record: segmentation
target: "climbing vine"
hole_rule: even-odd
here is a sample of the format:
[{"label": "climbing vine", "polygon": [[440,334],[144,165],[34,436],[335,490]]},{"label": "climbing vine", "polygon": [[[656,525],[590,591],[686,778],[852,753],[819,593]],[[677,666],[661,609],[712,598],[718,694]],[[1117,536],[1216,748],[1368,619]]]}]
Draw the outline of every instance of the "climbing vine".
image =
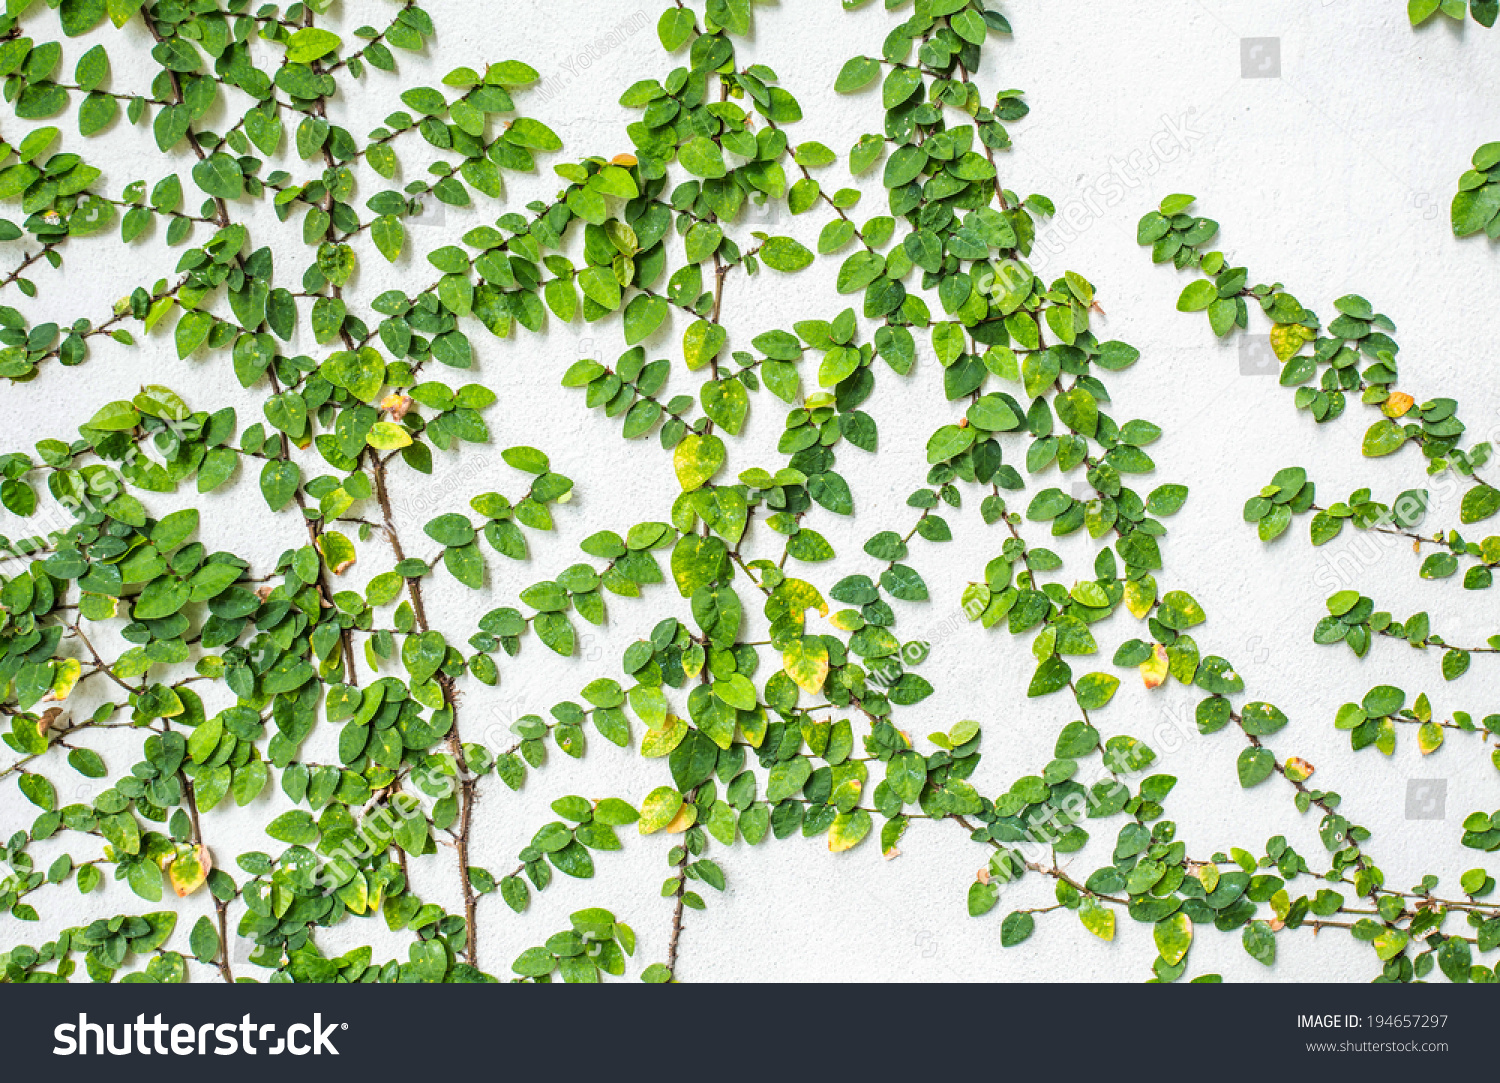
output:
[{"label": "climbing vine", "polygon": [[[1021,91],[982,91],[1008,45],[1010,23],[980,0],[917,0],[874,56],[854,56],[825,81],[868,113],[868,131],[843,155],[801,132],[816,123],[764,62],[742,65],[736,45],[775,13],[738,0],[668,5],[655,29],[665,55],[621,96],[631,150],[574,158],[548,124],[523,112],[538,73],[519,58],[468,58],[433,87],[408,85],[397,56],[442,45],[441,27],[412,0],[385,3],[374,25],[347,26],[324,0],[254,8],[245,0],[10,0],[0,26],[0,74],[21,135],[0,145],[0,197],[18,307],[0,306],[0,371],[17,403],[54,368],[109,364],[97,338],[232,370],[244,396],[220,403],[157,384],[93,408],[88,423],[0,456],[0,503],[24,524],[0,570],[0,689],[11,759],[0,772],[40,812],[3,840],[6,981],[108,981],[596,981],[631,971],[649,982],[691,979],[692,916],[731,884],[736,848],[821,837],[839,862],[898,855],[907,832],[964,832],[983,867],[949,897],[1013,948],[1067,916],[1107,941],[1127,919],[1151,928],[1154,981],[1188,976],[1194,937],[1229,933],[1267,967],[1287,939],[1337,928],[1372,946],[1379,980],[1491,980],[1500,922],[1483,869],[1443,896],[1433,875],[1407,891],[1389,885],[1324,768],[1274,750],[1296,738],[1289,716],[1249,691],[1162,543],[1189,490],[1155,477],[1160,425],[1116,411],[1109,384],[1143,357],[1131,344],[1098,337],[1096,286],[1073,270],[1047,283],[1027,263],[1053,202],[1005,186],[1006,127],[1029,112]],[[1180,196],[1140,224],[1155,259],[1200,272],[1180,303],[1228,335],[1260,304],[1298,407],[1333,422],[1351,394],[1378,411],[1366,455],[1420,446],[1434,474],[1471,480],[1463,523],[1494,515],[1485,443],[1464,448],[1456,403],[1397,392],[1395,325],[1352,296],[1331,324],[1205,247],[1218,231]],[[980,791],[981,721],[930,720],[925,643],[913,627],[965,503],[976,506],[994,554],[951,606],[994,636],[996,665],[1029,667],[1028,694],[1069,704],[1051,755],[998,794]],[[617,423],[628,454],[674,481],[675,499],[588,535],[576,560],[550,538],[562,505],[599,496],[540,449],[506,441],[507,407],[478,375],[489,339],[534,337],[535,369]],[[1123,677],[1195,690],[1195,730],[1229,743],[1225,779],[1283,787],[1296,813],[1314,819],[1324,852],[1302,855],[1281,834],[1190,854],[1168,815],[1175,784],[1139,721],[1108,710]],[[131,244],[160,230],[180,261],[105,313],[40,324],[25,314],[41,272],[103,243]],[[624,834],[661,853],[664,898],[621,915],[586,906],[544,944],[496,957],[508,922],[555,882],[607,876]],[[476,825],[524,815],[509,797],[540,773],[553,786],[601,739],[645,760],[640,792],[558,797],[519,853],[490,869],[475,858]],[[472,717],[511,666],[582,655],[580,631],[625,610],[652,630],[605,664],[581,660],[576,682],[494,744]],[[1421,523],[1359,494],[1323,509],[1304,470],[1285,470],[1245,508],[1268,542],[1309,511],[1315,543],[1341,528],[1409,532]],[[1381,685],[1332,722],[1388,753],[1404,723],[1434,752],[1449,729],[1486,736],[1500,727]],[[272,563],[205,545],[207,502],[168,512],[167,495],[247,492],[286,550]],[[504,446],[491,491],[428,518],[404,511],[426,475],[494,440]],[[1342,591],[1315,637],[1364,651],[1378,634],[1470,659],[1416,618],[1399,623]],[[909,510],[845,553],[828,538],[865,500],[843,471],[879,451]],[[106,916],[42,940],[25,934],[64,890],[100,894],[107,876],[154,906],[172,889],[180,906]],[[129,181],[81,154],[91,134],[147,126],[171,170]],[[839,304],[768,326],[750,288],[788,290],[818,260],[835,261]],[[935,421],[919,464],[882,450],[875,388],[889,384]],[[1422,575],[1467,573],[1479,590],[1500,553],[1450,533],[1406,536],[1447,559]],[[548,329],[578,322],[621,338],[617,360],[556,361]],[[434,205],[475,208],[492,221],[420,252],[412,220]],[[351,94],[390,94],[402,106],[368,134],[345,130],[329,107]],[[111,55],[147,53],[161,71],[149,88],[116,88]],[[423,277],[365,300],[359,272],[386,263]],[[227,853],[214,831],[249,816],[264,830],[263,848]],[[490,588],[507,603],[460,627],[448,603]],[[815,247],[760,227],[781,213],[821,222]],[[1085,533],[1092,563],[1070,568],[1043,540]],[[553,197],[514,207],[509,195],[537,173],[557,178]],[[1020,882],[1056,901],[986,918]],[[749,441],[751,411],[780,421],[774,450]],[[1462,841],[1493,850],[1500,832],[1475,813]],[[101,782],[90,801],[68,802],[75,776]],[[376,957],[391,933],[407,938],[405,957]],[[1089,843],[1093,873],[1069,871]]]}]

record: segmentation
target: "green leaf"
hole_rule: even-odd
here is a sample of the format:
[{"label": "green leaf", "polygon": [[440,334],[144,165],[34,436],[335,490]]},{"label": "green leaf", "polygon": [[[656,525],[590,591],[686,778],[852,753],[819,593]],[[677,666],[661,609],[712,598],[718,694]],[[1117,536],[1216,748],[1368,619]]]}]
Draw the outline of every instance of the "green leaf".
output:
[{"label": "green leaf", "polygon": [[706,179],[715,179],[724,177],[727,172],[720,148],[710,139],[704,136],[696,136],[683,145],[678,153],[679,160],[684,169],[694,176]]},{"label": "green leaf", "polygon": [[300,484],[301,475],[297,464],[287,461],[272,460],[263,468],[260,481],[261,490],[269,508],[273,511],[279,511],[289,503],[295,495]]},{"label": "green leaf", "polygon": [[1017,911],[1007,915],[1002,924],[1001,933],[1001,947],[1011,947],[1019,945],[1030,938],[1035,928],[1035,920],[1031,912]]},{"label": "green leaf", "polygon": [[1265,920],[1254,920],[1247,925],[1242,935],[1242,943],[1247,953],[1258,962],[1268,967],[1274,964],[1276,957],[1276,944],[1275,935]]},{"label": "green leaf", "polygon": [[1451,225],[1455,236],[1464,237],[1484,232],[1500,210],[1500,184],[1490,183],[1478,188],[1456,193],[1451,206]]},{"label": "green leaf", "polygon": [[880,61],[859,55],[846,62],[835,80],[834,88],[837,93],[846,94],[859,90],[873,81],[879,76],[881,69]]},{"label": "green leaf", "polygon": [[294,809],[278,816],[267,825],[266,834],[279,841],[295,845],[305,845],[315,841],[319,836],[319,830],[312,816],[306,811]]},{"label": "green leaf", "polygon": [[770,237],[761,248],[761,259],[772,269],[788,273],[792,273],[802,270],[811,265],[815,258],[812,252],[796,240],[786,237]]},{"label": "green leaf", "polygon": [[1177,966],[1187,954],[1193,938],[1193,925],[1187,914],[1179,912],[1156,923],[1153,930],[1155,942],[1162,959],[1170,966]]},{"label": "green leaf", "polygon": [[1111,700],[1120,683],[1119,678],[1103,673],[1089,673],[1079,679],[1076,686],[1079,705],[1086,710],[1095,710],[1104,706]]},{"label": "green leaf", "polygon": [[239,161],[225,153],[214,153],[194,166],[192,172],[194,180],[202,190],[211,196],[226,199],[237,199],[243,194],[244,180]]},{"label": "green leaf", "polygon": [[1467,490],[1463,498],[1460,511],[1461,522],[1469,524],[1485,520],[1496,514],[1500,509],[1500,490],[1482,482]]},{"label": "green leaf", "polygon": [[135,428],[140,422],[141,418],[140,414],[131,402],[122,400],[107,404],[99,409],[83,427],[107,432],[126,431]]},{"label": "green leaf", "polygon": [[1254,736],[1266,736],[1276,733],[1287,725],[1288,719],[1282,712],[1271,704],[1260,702],[1252,702],[1244,705],[1241,712],[1242,724],[1245,732]]},{"label": "green leaf", "polygon": [[1217,290],[1212,281],[1207,279],[1198,279],[1189,284],[1182,292],[1177,303],[1177,310],[1185,312],[1205,311],[1218,296]]},{"label": "green leaf", "polygon": [[1383,419],[1373,424],[1367,431],[1363,439],[1362,448],[1363,455],[1367,457],[1381,457],[1389,455],[1400,449],[1406,441],[1406,435],[1400,426],[1388,419]]},{"label": "green leaf", "polygon": [[1245,788],[1253,787],[1268,778],[1275,768],[1275,761],[1271,752],[1264,748],[1247,747],[1238,755],[1237,768],[1240,784]]},{"label": "green leaf", "polygon": [[309,64],[339,49],[343,45],[339,36],[325,29],[314,27],[306,27],[295,32],[286,41],[286,59],[288,63]]},{"label": "green leaf", "polygon": [[212,963],[219,953],[220,940],[213,922],[208,916],[204,915],[197,920],[190,934],[189,945],[196,959],[203,963]]},{"label": "green leaf", "polygon": [[989,912],[998,903],[1000,892],[999,885],[995,883],[983,883],[976,881],[969,885],[967,901],[967,908],[970,917],[979,917]]},{"label": "green leaf", "polygon": [[376,218],[371,225],[371,237],[378,250],[390,262],[394,263],[401,253],[405,238],[404,226],[398,217],[391,215],[383,215]]},{"label": "green leaf", "polygon": [[56,806],[56,792],[51,782],[41,775],[24,773],[19,776],[19,788],[24,796],[33,804],[45,811],[52,811]]}]

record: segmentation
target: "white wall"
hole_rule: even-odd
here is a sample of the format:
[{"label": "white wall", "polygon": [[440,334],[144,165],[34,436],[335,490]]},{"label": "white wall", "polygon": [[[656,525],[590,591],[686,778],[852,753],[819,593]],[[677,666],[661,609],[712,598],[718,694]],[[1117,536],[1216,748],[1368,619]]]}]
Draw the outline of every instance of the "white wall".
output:
[{"label": "white wall", "polygon": [[[1495,37],[1434,24],[1414,33],[1398,0],[1237,3],[1191,0],[1122,4],[1007,2],[1015,40],[988,47],[982,87],[1024,87],[1033,115],[1012,127],[1016,148],[999,159],[1006,187],[1049,195],[1063,208],[1164,131],[1187,131],[1186,143],[1042,264],[1049,277],[1073,268],[1095,282],[1107,316],[1100,333],[1138,345],[1142,362],[1110,380],[1117,419],[1144,417],[1162,425],[1157,480],[1188,483],[1192,496],[1170,526],[1163,583],[1190,590],[1210,613],[1198,643],[1237,662],[1250,697],[1276,702],[1294,721],[1270,746],[1318,765],[1313,783],[1344,794],[1344,813],[1375,831],[1368,849],[1396,887],[1434,871],[1455,894],[1458,874],[1488,859],[1457,845],[1466,813],[1500,804],[1487,749],[1460,734],[1426,760],[1407,730],[1394,757],[1352,752],[1332,724],[1336,706],[1383,682],[1429,693],[1438,713],[1500,711],[1496,660],[1479,656],[1464,679],[1445,685],[1435,657],[1382,641],[1365,660],[1310,642],[1324,599],[1304,521],[1269,549],[1240,520],[1241,503],[1284,465],[1308,466],[1326,503],[1365,483],[1386,499],[1423,481],[1417,452],[1374,463],[1357,455],[1367,415],[1354,403],[1341,423],[1316,427],[1273,378],[1240,376],[1236,346],[1215,343],[1203,318],[1173,311],[1185,279],[1135,246],[1135,220],[1170,192],[1193,192],[1223,225],[1222,246],[1259,281],[1281,281],[1309,306],[1331,316],[1333,298],[1359,291],[1399,325],[1405,386],[1419,397],[1456,396],[1472,428],[1495,429],[1500,405],[1481,334],[1500,279],[1500,257],[1486,240],[1454,241],[1446,206],[1475,146],[1494,138]],[[1006,910],[1050,902],[1051,884],[1031,876],[982,921],[965,916],[965,892],[985,854],[955,827],[915,822],[894,861],[883,861],[873,838],[844,856],[802,838],[715,852],[731,887],[687,920],[679,972],[683,980],[1143,980],[1156,953],[1148,930],[1123,919],[1115,943],[1099,943],[1067,913],[1046,916],[1026,946],[1001,951],[998,925]],[[451,640],[465,638],[476,616],[581,558],[576,543],[595,530],[666,517],[677,484],[655,438],[625,447],[614,423],[558,385],[567,363],[586,355],[612,361],[624,348],[618,324],[558,327],[544,336],[497,342],[474,325],[479,377],[502,397],[488,414],[496,445],[442,460],[433,479],[398,473],[396,503],[409,505],[408,549],[431,555],[419,524],[485,490],[519,490],[498,449],[531,443],[578,483],[553,540],[536,540],[527,566],[493,562],[486,591],[435,585],[428,601]],[[628,150],[620,91],[671,66],[654,37],[657,3],[561,0],[542,5],[430,0],[441,61],[400,54],[400,76],[371,73],[358,93],[330,107],[358,135],[380,121],[403,89],[460,65],[517,57],[543,72],[542,92],[520,95],[521,108],[557,129],[569,158]],[[984,760],[973,781],[991,796],[1044,764],[1072,707],[1060,697],[1025,700],[1032,661],[1024,643],[968,624],[943,633],[922,670],[938,692],[900,722],[918,737],[972,716],[985,724]],[[876,5],[848,14],[833,0],[756,6],[756,39],[741,54],[772,66],[805,109],[792,140],[818,139],[841,152],[881,124],[877,91],[837,98],[831,81],[847,56],[876,52],[894,18]],[[102,403],[153,381],[177,388],[197,408],[239,404],[242,427],[257,418],[259,394],[240,391],[222,354],[181,362],[161,334],[135,349],[96,342],[90,364],[1,390],[9,423],[4,451],[71,434]],[[871,566],[858,547],[873,532],[910,526],[904,497],[924,481],[926,436],[955,410],[943,401],[936,363],[926,349],[908,382],[886,375],[868,408],[882,427],[879,459],[843,449],[839,466],[856,490],[855,520],[817,523],[842,554],[832,578]],[[624,853],[597,855],[593,882],[558,878],[518,917],[493,896],[481,904],[482,963],[496,974],[584,906],[609,906],[640,935],[637,967],[664,958],[671,911],[656,890],[666,875],[666,840],[627,835]],[[1166,810],[1195,856],[1284,834],[1316,867],[1324,862],[1314,817],[1298,815],[1280,779],[1244,792],[1234,776],[1242,739],[1227,731],[1167,754],[1162,769],[1180,778]],[[595,737],[583,762],[554,755],[518,795],[489,779],[478,812],[473,861],[501,875],[562,794],[642,798],[666,772]],[[684,603],[661,587],[639,602],[609,599],[610,625],[584,646],[590,660],[559,661],[532,639],[493,691],[471,688],[460,714],[467,741],[617,671],[622,648]],[[101,240],[72,248],[62,270],[36,275],[43,296],[25,306],[37,321],[105,313],[113,299],[170,273],[177,257],[154,240],[129,250]],[[1231,936],[1200,927],[1188,970],[1242,981],[1368,980],[1377,970],[1372,953],[1339,934],[1284,933],[1275,969],[1261,968]],[[1418,558],[1398,547],[1353,583],[1399,614],[1429,608],[1436,628],[1476,640],[1500,630],[1494,596],[1417,580]],[[914,545],[934,600],[901,610],[903,638],[929,637],[957,614],[959,592],[1000,549],[974,503],[952,516],[957,539],[943,548]],[[732,278],[724,310],[735,341],[840,309],[833,257],[792,280]],[[292,517],[267,518],[251,477],[204,501],[203,541],[267,560],[306,539]],[[84,900],[69,885],[40,894],[41,928],[0,919],[6,945],[108,913],[149,908],[116,884]],[[284,802],[278,791],[245,810],[217,808],[203,825],[219,863],[271,843],[260,832]],[[147,132],[119,125],[84,153],[111,164],[108,189],[167,170]],[[1147,738],[1165,710],[1195,701],[1175,684],[1150,696],[1130,677],[1098,724]],[[783,410],[762,392],[729,467],[773,464]],[[424,260],[406,257],[394,268],[367,252],[353,292],[362,297],[432,281]],[[1447,820],[1410,822],[1403,817],[1408,778],[1447,778]],[[138,28],[112,50],[114,88],[143,87],[154,71]],[[1279,37],[1281,78],[1242,78],[1241,38]],[[418,888],[450,906],[458,901],[447,856],[419,861]],[[406,950],[379,922],[351,922],[323,937],[329,946],[375,935],[378,958]],[[3,834],[29,822],[32,811],[9,782],[0,788]],[[511,186],[506,210],[557,191],[550,172]],[[428,251],[500,209],[412,235]],[[1081,878],[1107,860],[1112,831],[1069,865]],[[1099,669],[1134,624],[1124,613],[1106,625]],[[811,241],[824,220],[817,211],[774,228]],[[300,277],[298,241],[288,232],[278,279]],[[652,339],[652,356],[674,355],[682,324]],[[1061,544],[1072,577],[1088,567],[1081,544]],[[348,2],[351,28],[389,8]],[[207,904],[202,894],[186,903],[179,940]],[[390,566],[374,544],[361,549],[363,571]],[[196,499],[187,492],[148,501],[162,512]],[[406,143],[403,181],[428,159]],[[250,215],[259,239],[277,227],[261,209]],[[133,761],[100,740],[114,773]],[[609,38],[642,10],[646,29]],[[91,41],[66,42],[66,71]],[[855,218],[884,212],[875,190]],[[1456,526],[1456,502],[1429,521]],[[170,164],[186,179],[190,161],[180,152]],[[679,370],[669,390],[695,386]],[[39,868],[58,846],[37,846]],[[845,167],[823,171],[837,188]]]}]

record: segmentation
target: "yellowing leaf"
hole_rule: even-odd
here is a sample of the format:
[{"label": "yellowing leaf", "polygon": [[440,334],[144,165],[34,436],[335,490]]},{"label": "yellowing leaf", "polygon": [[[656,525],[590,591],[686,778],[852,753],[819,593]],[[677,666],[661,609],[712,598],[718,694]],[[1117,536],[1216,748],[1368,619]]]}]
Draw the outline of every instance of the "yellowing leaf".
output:
[{"label": "yellowing leaf", "polygon": [[1101,939],[1108,941],[1112,940],[1115,932],[1115,913],[1107,906],[1099,903],[1090,897],[1084,897],[1079,912],[1081,922],[1090,932]]},{"label": "yellowing leaf", "polygon": [[51,691],[43,699],[53,701],[63,701],[68,698],[81,676],[81,664],[78,659],[68,658],[57,662]]},{"label": "yellowing leaf", "polygon": [[1390,394],[1386,401],[1381,407],[1383,413],[1390,418],[1398,418],[1404,416],[1412,408],[1415,403],[1414,397],[1409,394],[1397,391]]},{"label": "yellowing leaf", "polygon": [[307,27],[292,34],[287,40],[286,58],[288,63],[309,64],[340,48],[342,44],[341,39],[335,34],[325,29],[314,27]]},{"label": "yellowing leaf", "polygon": [[1156,601],[1157,589],[1156,582],[1152,576],[1146,575],[1137,580],[1126,580],[1124,596],[1127,609],[1138,619],[1145,619]]},{"label": "yellowing leaf", "polygon": [[1191,945],[1193,934],[1192,921],[1181,911],[1157,922],[1154,927],[1154,939],[1162,959],[1170,966],[1175,966],[1182,961]]},{"label": "yellowing leaf", "polygon": [[815,694],[821,691],[829,672],[830,666],[828,651],[821,639],[808,637],[796,641],[783,652],[783,669],[799,687],[810,694]]},{"label": "yellowing leaf", "polygon": [[648,835],[666,828],[673,823],[683,806],[683,799],[681,793],[669,786],[662,786],[652,791],[642,802],[638,824],[638,830],[641,835]]},{"label": "yellowing leaf", "polygon": [[394,421],[400,421],[412,407],[414,400],[407,396],[393,392],[381,400],[380,408],[389,413]]},{"label": "yellowing leaf", "polygon": [[1153,689],[1160,686],[1165,680],[1168,674],[1169,660],[1167,652],[1164,646],[1158,643],[1153,645],[1153,657],[1146,662],[1140,664],[1139,668],[1146,689]]},{"label": "yellowing leaf", "polygon": [[1300,757],[1291,757],[1284,764],[1286,777],[1295,782],[1306,781],[1315,771],[1315,767],[1308,761]]},{"label": "yellowing leaf", "polygon": [[837,816],[830,828],[828,846],[830,852],[838,853],[848,850],[858,844],[871,831],[872,821],[869,813],[863,809],[855,809],[848,813],[842,813]]},{"label": "yellowing leaf", "polygon": [[1293,324],[1275,324],[1270,334],[1270,339],[1274,352],[1280,361],[1285,362],[1295,355],[1305,343],[1312,340],[1315,336],[1311,330],[1301,325]]},{"label": "yellowing leaf", "polygon": [[369,446],[380,451],[393,451],[410,446],[413,442],[410,434],[403,426],[387,421],[380,421],[373,426],[366,439]]},{"label": "yellowing leaf", "polygon": [[668,715],[660,728],[648,728],[643,735],[641,743],[641,755],[645,758],[659,758],[669,755],[682,742],[688,731],[688,726],[678,716]]},{"label": "yellowing leaf", "polygon": [[705,320],[698,320],[684,331],[683,350],[684,360],[690,371],[695,371],[703,367],[719,354],[727,342],[727,332],[720,326]]},{"label": "yellowing leaf", "polygon": [[168,876],[174,890],[179,897],[185,897],[193,893],[204,884],[212,867],[211,855],[206,847],[199,845],[181,848],[171,860],[168,869]]},{"label": "yellowing leaf", "polygon": [[776,597],[787,605],[789,611],[800,618],[806,609],[816,609],[822,617],[828,615],[829,607],[819,590],[810,583],[800,579],[788,578],[776,590]]},{"label": "yellowing leaf", "polygon": [[336,575],[342,575],[356,563],[357,555],[352,542],[342,533],[329,531],[318,536],[317,547],[330,570]]},{"label": "yellowing leaf", "polygon": [[684,803],[664,830],[669,834],[679,834],[688,830],[697,821],[697,807],[691,804]]},{"label": "yellowing leaf", "polygon": [[720,438],[712,434],[704,436],[694,433],[687,436],[679,443],[674,453],[674,468],[682,488],[686,492],[697,490],[717,473],[724,464],[726,456],[725,445]]},{"label": "yellowing leaf", "polygon": [[1436,723],[1429,721],[1420,726],[1418,732],[1418,746],[1422,755],[1428,755],[1440,748],[1444,740],[1443,728]]}]

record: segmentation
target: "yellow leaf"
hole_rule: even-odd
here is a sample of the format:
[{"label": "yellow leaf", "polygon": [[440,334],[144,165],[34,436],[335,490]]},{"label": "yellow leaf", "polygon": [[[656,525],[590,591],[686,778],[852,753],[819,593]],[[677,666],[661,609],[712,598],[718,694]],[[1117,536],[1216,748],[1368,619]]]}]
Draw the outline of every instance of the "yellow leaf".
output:
[{"label": "yellow leaf", "polygon": [[1422,755],[1428,755],[1440,748],[1444,740],[1443,728],[1436,723],[1430,721],[1420,726],[1418,732],[1418,746]]},{"label": "yellow leaf", "polygon": [[317,547],[330,570],[336,575],[342,575],[356,563],[357,557],[353,544],[345,535],[331,530],[318,536]]},{"label": "yellow leaf", "polygon": [[356,914],[363,914],[369,912],[369,891],[368,882],[362,872],[356,869],[351,879],[337,890],[336,895],[348,910]]},{"label": "yellow leaf", "polygon": [[400,421],[409,411],[414,403],[410,397],[397,393],[391,393],[384,398],[379,405],[381,409],[390,413],[393,420]]},{"label": "yellow leaf", "polygon": [[1315,336],[1311,330],[1301,325],[1291,324],[1275,324],[1270,334],[1270,339],[1274,352],[1280,361],[1285,362],[1297,354],[1305,343],[1312,340]]},{"label": "yellow leaf", "polygon": [[60,660],[57,664],[52,688],[45,698],[54,701],[63,701],[68,698],[81,676],[81,664],[79,660],[74,658]]},{"label": "yellow leaf", "polygon": [[1306,781],[1315,771],[1315,766],[1301,757],[1291,757],[1284,764],[1286,776],[1294,782]]},{"label": "yellow leaf", "polygon": [[672,787],[661,786],[651,792],[643,801],[640,810],[640,817],[637,824],[639,833],[644,836],[652,834],[667,827],[676,821],[683,805],[682,795]]},{"label": "yellow leaf", "polygon": [[848,813],[839,813],[830,828],[828,846],[830,852],[837,853],[847,851],[859,843],[870,832],[872,825],[871,815],[866,810],[857,808]]},{"label": "yellow leaf", "polygon": [[821,640],[816,638],[804,638],[795,642],[783,652],[783,663],[785,671],[799,687],[810,694],[816,694],[822,690],[830,669],[828,650]]},{"label": "yellow leaf", "polygon": [[634,155],[627,153],[622,153],[614,156],[611,160],[610,164],[626,167],[631,167],[638,164],[638,160]]},{"label": "yellow leaf", "polygon": [[1158,643],[1153,645],[1153,658],[1139,665],[1144,684],[1147,689],[1153,689],[1161,685],[1167,677],[1169,665],[1168,655],[1165,647]]},{"label": "yellow leaf", "polygon": [[724,442],[714,435],[701,436],[695,433],[685,437],[678,445],[674,453],[674,468],[681,486],[685,492],[691,492],[698,489],[715,475],[724,465],[726,454]]},{"label": "yellow leaf", "polygon": [[366,438],[368,445],[376,450],[389,451],[401,449],[412,444],[412,438],[408,431],[400,425],[389,421],[380,421],[375,424]]},{"label": "yellow leaf", "polygon": [[1404,416],[1412,408],[1415,403],[1414,397],[1409,394],[1397,391],[1391,393],[1381,408],[1383,413],[1390,418],[1398,418]]},{"label": "yellow leaf", "polygon": [[1101,939],[1111,942],[1115,932],[1115,913],[1107,906],[1099,903],[1090,897],[1084,897],[1079,913],[1081,921],[1088,930]]},{"label": "yellow leaf", "polygon": [[787,605],[789,611],[800,616],[806,609],[816,609],[820,615],[826,617],[829,611],[828,605],[819,590],[809,582],[794,578],[787,578],[775,589],[776,596]]},{"label": "yellow leaf", "polygon": [[678,834],[686,831],[697,821],[697,809],[695,805],[684,803],[674,818],[665,828],[667,834]]},{"label": "yellow leaf", "polygon": [[648,728],[642,738],[641,745],[641,755],[645,758],[658,758],[669,755],[685,738],[688,728],[681,718],[669,714],[660,728]]},{"label": "yellow leaf", "polygon": [[168,870],[168,876],[174,890],[179,897],[185,897],[191,894],[204,884],[212,867],[211,855],[206,847],[199,845],[181,848],[171,860]]},{"label": "yellow leaf", "polygon": [[1156,600],[1157,586],[1153,576],[1146,575],[1137,580],[1127,580],[1125,584],[1125,602],[1128,609],[1137,619],[1145,619]]}]

